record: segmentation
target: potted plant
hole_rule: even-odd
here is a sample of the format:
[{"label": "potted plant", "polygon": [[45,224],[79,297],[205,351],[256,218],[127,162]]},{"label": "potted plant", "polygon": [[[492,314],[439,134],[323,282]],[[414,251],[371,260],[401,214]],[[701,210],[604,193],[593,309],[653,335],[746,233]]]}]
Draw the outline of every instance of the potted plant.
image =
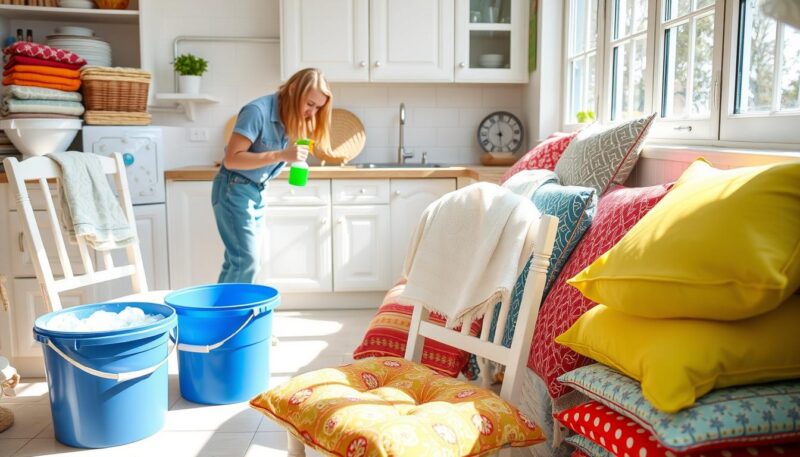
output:
[{"label": "potted plant", "polygon": [[182,54],[175,59],[174,64],[174,69],[179,75],[179,92],[185,94],[198,94],[200,91],[200,83],[201,75],[208,70],[208,62],[204,59],[191,54]]}]

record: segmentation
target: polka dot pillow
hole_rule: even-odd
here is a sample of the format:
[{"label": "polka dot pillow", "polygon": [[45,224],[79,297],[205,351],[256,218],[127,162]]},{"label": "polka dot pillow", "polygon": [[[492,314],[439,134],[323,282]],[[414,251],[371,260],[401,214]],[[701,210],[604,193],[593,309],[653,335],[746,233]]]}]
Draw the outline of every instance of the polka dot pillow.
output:
[{"label": "polka dot pillow", "polygon": [[[579,449],[593,456],[650,457],[780,457],[800,455],[800,443],[755,447],[742,447],[731,449],[681,452],[665,448],[651,433],[628,418],[597,402],[591,401],[555,415],[558,420],[568,428],[578,434],[579,438],[568,440]],[[585,443],[587,439],[592,445]]]}]

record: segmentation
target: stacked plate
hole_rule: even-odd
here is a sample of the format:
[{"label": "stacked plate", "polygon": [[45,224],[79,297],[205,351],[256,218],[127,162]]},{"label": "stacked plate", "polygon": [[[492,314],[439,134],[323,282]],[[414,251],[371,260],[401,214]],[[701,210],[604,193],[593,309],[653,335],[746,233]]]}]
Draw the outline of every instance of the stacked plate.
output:
[{"label": "stacked plate", "polygon": [[48,35],[46,44],[53,47],[66,50],[73,52],[86,59],[88,65],[104,66],[109,67],[112,63],[111,47],[108,43],[93,36],[94,32],[90,29],[82,27],[74,27],[64,26],[56,29],[54,35]]},{"label": "stacked plate", "polygon": [[95,3],[91,0],[59,0],[58,4],[60,7],[69,8],[74,8],[87,9],[96,8]]}]

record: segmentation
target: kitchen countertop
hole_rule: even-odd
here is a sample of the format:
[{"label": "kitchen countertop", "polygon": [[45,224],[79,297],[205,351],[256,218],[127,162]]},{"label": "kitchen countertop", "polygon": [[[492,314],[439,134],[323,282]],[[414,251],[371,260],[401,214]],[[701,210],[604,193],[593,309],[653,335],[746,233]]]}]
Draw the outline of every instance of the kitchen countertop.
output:
[{"label": "kitchen countertop", "polygon": [[[393,179],[436,178],[467,178],[482,181],[498,183],[503,174],[509,167],[501,166],[497,167],[477,165],[463,165],[438,168],[394,168],[364,169],[353,166],[341,166],[310,167],[309,175],[311,179]],[[165,176],[167,181],[211,181],[219,168],[214,166],[193,166],[179,168],[166,171]],[[0,170],[0,183],[8,183],[6,175]],[[288,178],[288,167],[281,172],[279,178]]]},{"label": "kitchen countertop", "polygon": [[[378,169],[358,168],[354,166],[341,166],[309,167],[309,179],[393,179],[434,178],[469,178],[479,181],[498,182],[508,167],[499,167],[476,165],[455,165],[441,168],[382,168]],[[195,166],[166,170],[166,181],[208,181],[213,179],[219,167],[209,166]],[[284,179],[288,178],[288,166],[277,176]]]}]

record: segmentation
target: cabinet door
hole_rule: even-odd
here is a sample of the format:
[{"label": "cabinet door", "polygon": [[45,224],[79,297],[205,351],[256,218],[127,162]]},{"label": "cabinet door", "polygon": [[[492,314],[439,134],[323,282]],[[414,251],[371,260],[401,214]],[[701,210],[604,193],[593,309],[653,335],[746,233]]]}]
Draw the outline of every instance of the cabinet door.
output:
[{"label": "cabinet door", "polygon": [[500,0],[496,2],[488,2],[476,0],[456,0],[455,23],[455,82],[492,82],[525,83],[529,82],[528,67],[528,36],[529,0]]},{"label": "cabinet door", "polygon": [[212,182],[188,181],[190,182],[169,182],[167,194],[169,254],[170,285],[174,289],[203,284],[216,283],[222,266],[224,247],[218,233],[211,203]]},{"label": "cabinet door", "polygon": [[285,207],[275,206],[268,209],[263,237],[261,267],[255,282],[275,287],[282,292],[332,292],[330,206],[304,207]]},{"label": "cabinet door", "polygon": [[434,82],[453,81],[454,24],[453,0],[372,0],[370,4],[370,41],[371,81],[429,81]]},{"label": "cabinet door", "polygon": [[395,281],[400,277],[410,241],[417,227],[421,215],[428,205],[447,193],[456,189],[455,179],[394,179],[390,181],[391,189],[391,200],[390,204],[391,216],[391,281]]},{"label": "cabinet door", "polygon": [[368,30],[368,0],[281,0],[281,54],[282,79],[286,81],[294,72],[307,67],[316,67],[322,69],[329,81],[369,81]]},{"label": "cabinet door", "polygon": [[391,287],[388,246],[390,241],[390,215],[388,205],[356,205],[352,206],[333,206],[332,213],[334,222],[333,240],[334,290],[338,292],[351,291],[385,291]]}]

